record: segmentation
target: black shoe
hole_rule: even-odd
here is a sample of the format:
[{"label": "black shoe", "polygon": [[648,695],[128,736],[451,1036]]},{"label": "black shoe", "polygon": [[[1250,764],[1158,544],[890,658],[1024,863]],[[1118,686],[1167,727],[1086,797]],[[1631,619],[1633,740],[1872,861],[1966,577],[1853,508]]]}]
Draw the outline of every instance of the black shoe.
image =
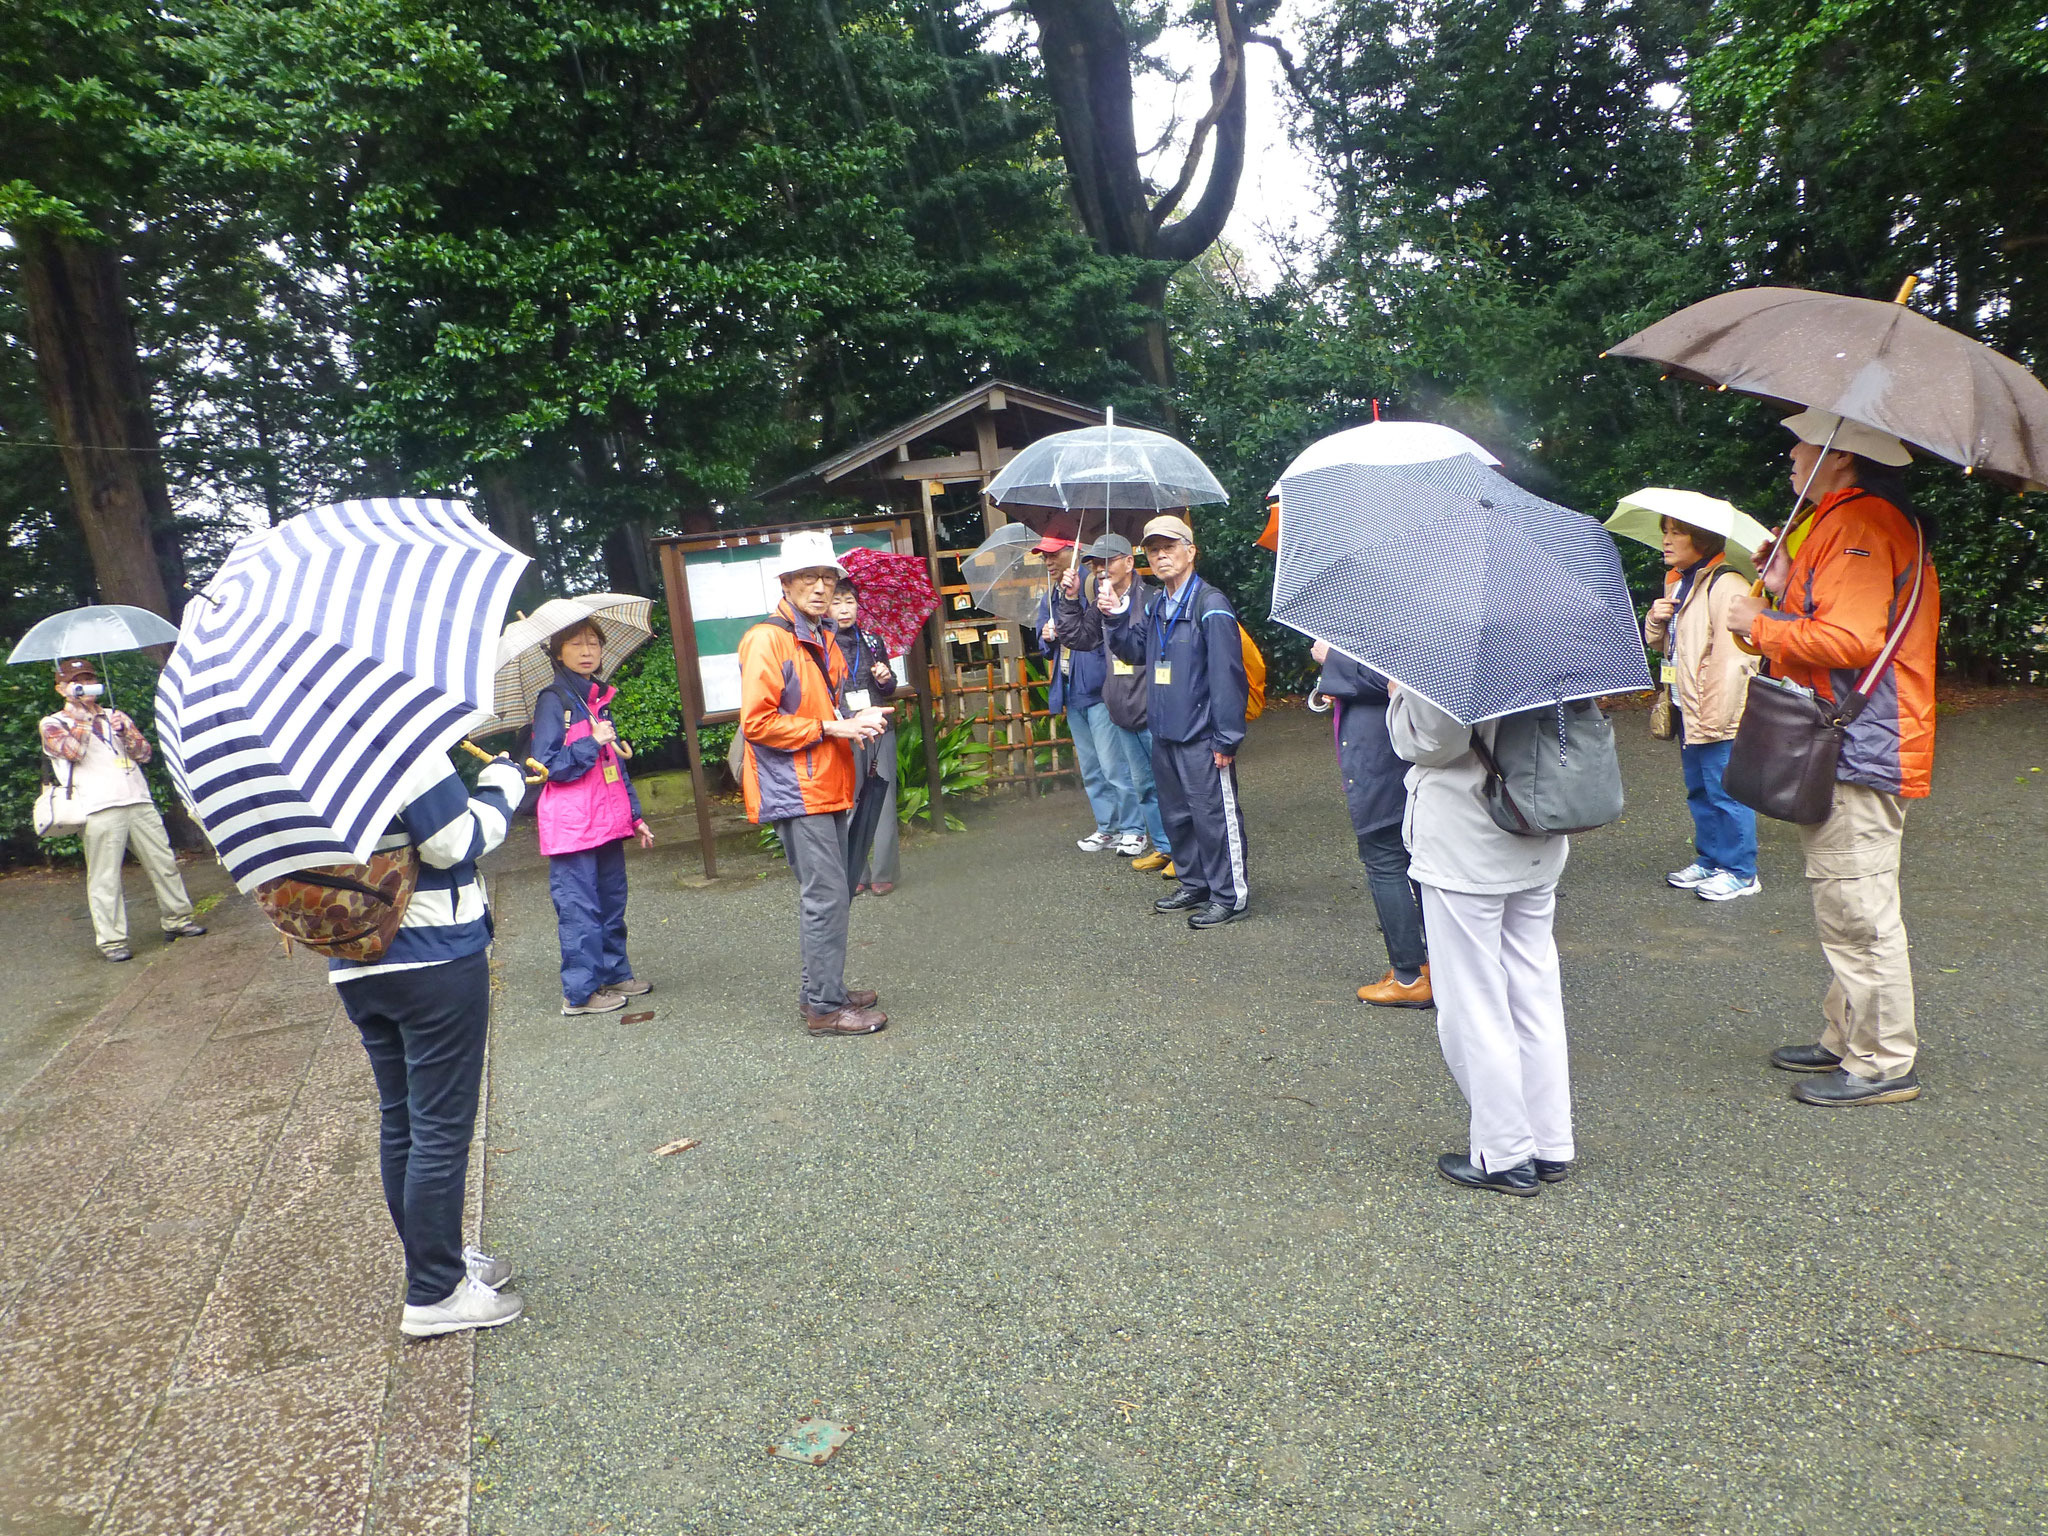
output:
[{"label": "black shoe", "polygon": [[1445,1153],[1437,1161],[1438,1172],[1447,1180],[1469,1188],[1489,1190],[1520,1197],[1535,1197],[1540,1191],[1539,1177],[1534,1160],[1510,1168],[1489,1172],[1483,1171],[1464,1154]]},{"label": "black shoe", "polygon": [[1888,1079],[1871,1079],[1860,1077],[1841,1068],[1801,1083],[1792,1091],[1792,1097],[1804,1103],[1827,1107],[1841,1107],[1862,1104],[1905,1102],[1918,1098],[1921,1088],[1912,1072]]},{"label": "black shoe", "polygon": [[1233,908],[1223,903],[1210,901],[1198,911],[1191,912],[1186,922],[1191,929],[1204,929],[1223,925],[1240,919],[1249,914],[1247,908]]},{"label": "black shoe", "polygon": [[1183,887],[1173,895],[1155,902],[1155,911],[1162,914],[1188,911],[1207,906],[1207,897]]},{"label": "black shoe", "polygon": [[1545,1183],[1559,1183],[1565,1181],[1571,1174],[1573,1163],[1569,1161],[1552,1161],[1538,1158],[1533,1160],[1534,1169],[1538,1180]]},{"label": "black shoe", "polygon": [[1839,1066],[1842,1058],[1817,1044],[1780,1047],[1773,1050],[1770,1056],[1771,1065],[1780,1069],[1798,1072],[1831,1072]]}]

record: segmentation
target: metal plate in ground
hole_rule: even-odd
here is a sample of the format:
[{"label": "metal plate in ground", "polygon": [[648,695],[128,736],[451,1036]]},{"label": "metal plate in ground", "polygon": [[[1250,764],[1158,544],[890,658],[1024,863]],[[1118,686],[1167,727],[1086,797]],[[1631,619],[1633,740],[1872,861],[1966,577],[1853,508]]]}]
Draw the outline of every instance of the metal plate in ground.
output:
[{"label": "metal plate in ground", "polygon": [[807,1417],[798,1421],[789,1434],[783,1440],[768,1447],[770,1455],[811,1465],[821,1465],[830,1459],[856,1430],[857,1425]]}]

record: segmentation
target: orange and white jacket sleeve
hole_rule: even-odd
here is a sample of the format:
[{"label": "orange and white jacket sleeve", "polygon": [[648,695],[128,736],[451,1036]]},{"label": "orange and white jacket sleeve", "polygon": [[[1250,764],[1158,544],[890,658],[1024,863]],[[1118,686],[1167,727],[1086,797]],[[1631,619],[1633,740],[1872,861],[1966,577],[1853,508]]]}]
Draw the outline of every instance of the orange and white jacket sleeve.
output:
[{"label": "orange and white jacket sleeve", "polygon": [[1765,611],[1752,625],[1752,642],[1771,662],[1790,662],[1828,671],[1866,668],[1883,648],[1902,571],[1910,574],[1917,547],[1905,519],[1894,512],[1881,526],[1847,524],[1836,518],[1816,531],[1815,538],[1826,538],[1830,547],[1803,553],[1812,585],[1812,612],[1804,617]]}]

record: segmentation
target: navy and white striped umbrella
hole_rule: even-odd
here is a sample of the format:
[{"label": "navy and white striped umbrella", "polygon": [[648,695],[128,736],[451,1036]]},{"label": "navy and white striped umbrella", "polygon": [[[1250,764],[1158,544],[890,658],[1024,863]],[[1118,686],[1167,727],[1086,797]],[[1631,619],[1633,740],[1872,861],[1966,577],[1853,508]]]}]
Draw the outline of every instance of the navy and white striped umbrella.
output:
[{"label": "navy and white striped umbrella", "polygon": [[1650,688],[1645,652],[1613,539],[1591,518],[1533,495],[1468,455],[1406,465],[1338,464],[1282,479],[1283,533],[1276,570],[1272,617],[1395,679],[1468,724],[1556,702]]},{"label": "navy and white striped umbrella", "polygon": [[401,802],[410,773],[425,756],[443,752],[490,714],[503,612],[528,559],[490,533],[460,502],[381,498],[320,508],[240,541],[206,589],[187,606],[179,640],[159,681],[157,717],[171,777],[241,890],[306,866],[364,862]]}]

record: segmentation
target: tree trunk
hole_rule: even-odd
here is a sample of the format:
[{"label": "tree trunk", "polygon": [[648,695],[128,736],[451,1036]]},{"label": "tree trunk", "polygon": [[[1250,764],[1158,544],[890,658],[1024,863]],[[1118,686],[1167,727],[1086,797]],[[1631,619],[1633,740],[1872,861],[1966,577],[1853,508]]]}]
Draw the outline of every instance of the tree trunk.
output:
[{"label": "tree trunk", "polygon": [[174,520],[131,319],[122,289],[119,252],[113,245],[22,229],[16,233],[21,299],[49,420],[66,470],[74,513],[87,542],[101,601],[134,604],[175,620],[182,605],[183,571]]},{"label": "tree trunk", "polygon": [[529,613],[544,600],[545,589],[535,519],[530,499],[516,473],[502,465],[481,471],[478,477],[488,525],[501,540],[531,558],[515,589],[512,606],[519,613]]},{"label": "tree trunk", "polygon": [[602,554],[609,590],[641,596],[659,595],[645,524],[638,520],[629,520],[616,527],[604,537]]},{"label": "tree trunk", "polygon": [[[1130,42],[1116,0],[1025,0],[1039,30],[1039,50],[1075,209],[1099,251],[1161,264],[1138,280],[1132,296],[1151,313],[1141,333],[1122,353],[1161,394],[1163,410],[1171,416],[1173,377],[1163,307],[1170,271],[1195,259],[1218,237],[1232,210],[1243,167],[1247,113],[1243,44],[1249,23],[1272,14],[1276,0],[1214,0],[1218,53],[1209,109],[1199,123],[1181,177],[1155,201],[1145,179],[1135,139]],[[1179,221],[1167,223],[1191,186],[1206,144],[1214,148],[1201,196]]]}]

